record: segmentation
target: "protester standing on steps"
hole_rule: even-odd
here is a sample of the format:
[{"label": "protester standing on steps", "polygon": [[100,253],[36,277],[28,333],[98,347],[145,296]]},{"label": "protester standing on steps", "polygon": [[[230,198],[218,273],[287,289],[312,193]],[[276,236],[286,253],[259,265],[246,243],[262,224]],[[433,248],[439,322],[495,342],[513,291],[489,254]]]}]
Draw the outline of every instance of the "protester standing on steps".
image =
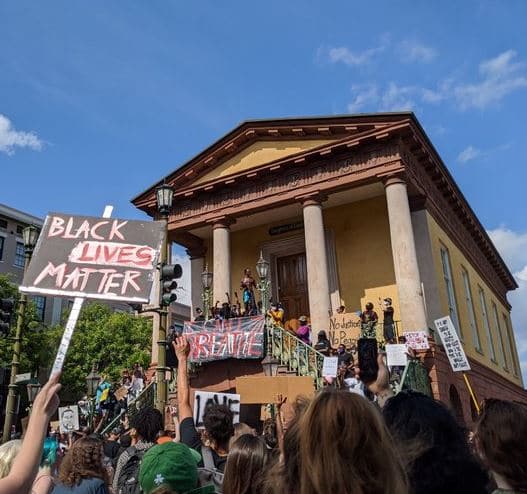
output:
[{"label": "protester standing on steps", "polygon": [[308,319],[307,317],[303,315],[298,318],[300,325],[296,332],[297,337],[306,344],[309,345],[311,344],[311,340],[310,335],[311,330],[308,324]]}]

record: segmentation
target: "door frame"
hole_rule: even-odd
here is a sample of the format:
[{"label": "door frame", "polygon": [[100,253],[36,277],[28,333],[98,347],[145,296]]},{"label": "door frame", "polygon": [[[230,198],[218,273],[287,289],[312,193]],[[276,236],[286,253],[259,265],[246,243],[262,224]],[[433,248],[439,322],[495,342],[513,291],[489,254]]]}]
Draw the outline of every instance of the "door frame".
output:
[{"label": "door frame", "polygon": [[[271,295],[274,300],[278,300],[278,285],[277,258],[290,255],[305,253],[305,238],[303,234],[299,234],[290,237],[264,242],[260,247],[263,256],[270,264],[271,288]],[[340,295],[335,246],[334,232],[329,230],[325,230],[326,250],[327,254],[328,272],[331,306],[333,313],[342,304]]]}]

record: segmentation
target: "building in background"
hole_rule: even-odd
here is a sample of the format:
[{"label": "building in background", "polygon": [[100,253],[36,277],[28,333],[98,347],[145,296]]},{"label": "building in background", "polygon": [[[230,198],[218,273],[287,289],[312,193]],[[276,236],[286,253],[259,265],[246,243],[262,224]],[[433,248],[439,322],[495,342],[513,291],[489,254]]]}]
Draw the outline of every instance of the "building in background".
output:
[{"label": "building in background", "polygon": [[[133,204],[153,217],[157,216],[155,187],[163,182],[175,187],[174,207],[169,220],[170,240],[185,246],[191,259],[192,307],[202,306],[200,276],[206,265],[213,271],[213,300],[223,302],[227,294],[239,293],[244,267],[254,268],[261,251],[271,265],[272,299],[283,302],[287,319],[309,314],[313,332],[328,328],[329,316],[342,304],[349,312],[362,309],[368,300],[378,304],[379,298],[391,297],[401,330],[425,330],[433,334],[434,320],[450,314],[472,366],[471,378],[479,400],[491,396],[527,402],[523,384],[506,293],[518,285],[413,113],[399,113],[246,121],[134,199]],[[452,405],[459,417],[469,421],[474,413],[461,374],[452,372],[440,343],[434,345],[426,362],[434,396]],[[237,373],[233,361],[223,367],[217,361],[205,384],[212,389],[232,389]],[[257,363],[241,362],[239,375],[259,372]]]},{"label": "building in background", "polygon": [[[0,203],[0,274],[6,274],[10,276],[12,282],[17,285],[21,284],[23,277],[25,262],[24,249],[24,245],[22,237],[22,232],[24,228],[30,225],[34,225],[40,230],[44,224],[42,219],[21,211],[15,209]],[[68,307],[68,301],[59,297],[33,295],[28,298],[35,303],[38,317],[45,325],[54,325],[60,323],[63,311]]]}]

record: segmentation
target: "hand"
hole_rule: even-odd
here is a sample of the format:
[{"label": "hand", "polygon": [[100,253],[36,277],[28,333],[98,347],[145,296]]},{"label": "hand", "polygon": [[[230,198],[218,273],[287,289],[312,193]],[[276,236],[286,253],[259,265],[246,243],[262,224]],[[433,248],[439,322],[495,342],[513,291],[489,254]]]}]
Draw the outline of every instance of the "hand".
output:
[{"label": "hand", "polygon": [[178,413],[178,408],[175,406],[168,406],[167,408],[172,418],[177,417]]},{"label": "hand", "polygon": [[379,370],[378,369],[377,379],[372,383],[367,386],[373,394],[378,394],[389,389],[390,389],[389,382],[389,373],[387,368],[384,362],[384,353],[379,352],[377,359],[378,366]]},{"label": "hand", "polygon": [[190,346],[185,336],[181,336],[176,338],[172,343],[176,356],[180,360],[186,360],[190,352]]},{"label": "hand", "polygon": [[49,420],[53,415],[57,409],[60,403],[58,393],[61,388],[59,381],[61,374],[60,372],[52,375],[36,397],[33,404],[32,413],[34,415],[42,414],[44,416]]},{"label": "hand", "polygon": [[286,402],[287,400],[287,397],[285,397],[281,394],[277,394],[275,398],[275,404],[279,412],[281,408]]}]

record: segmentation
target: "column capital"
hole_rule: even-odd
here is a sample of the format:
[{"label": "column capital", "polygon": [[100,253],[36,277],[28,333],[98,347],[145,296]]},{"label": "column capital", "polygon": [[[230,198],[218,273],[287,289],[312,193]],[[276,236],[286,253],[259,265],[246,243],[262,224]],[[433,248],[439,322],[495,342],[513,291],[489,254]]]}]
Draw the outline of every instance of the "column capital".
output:
[{"label": "column capital", "polygon": [[320,205],[328,199],[328,196],[318,191],[312,193],[296,197],[295,199],[302,203],[303,207],[311,205]]},{"label": "column capital", "polygon": [[401,184],[406,185],[407,181],[406,179],[406,175],[403,173],[397,173],[388,175],[382,177],[383,184],[385,188],[389,187],[390,185]]},{"label": "column capital", "polygon": [[212,224],[213,230],[219,228],[229,229],[231,225],[235,223],[236,221],[235,219],[229,216],[223,216],[212,219],[208,223]]}]

